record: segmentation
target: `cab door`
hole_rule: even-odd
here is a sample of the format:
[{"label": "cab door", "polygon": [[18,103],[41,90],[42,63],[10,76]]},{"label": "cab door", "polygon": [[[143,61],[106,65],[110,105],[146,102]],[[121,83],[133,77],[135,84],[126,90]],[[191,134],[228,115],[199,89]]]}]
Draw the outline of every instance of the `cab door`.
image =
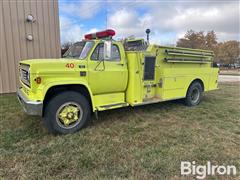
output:
[{"label": "cab door", "polygon": [[101,94],[119,92],[124,92],[126,89],[128,79],[128,75],[127,66],[125,60],[125,55],[124,50],[121,44],[116,42],[112,44],[112,58],[108,60],[103,59],[104,55],[103,53],[104,51],[104,44],[101,42],[95,46],[95,48],[90,56],[88,63],[89,73],[89,84],[93,94]]}]

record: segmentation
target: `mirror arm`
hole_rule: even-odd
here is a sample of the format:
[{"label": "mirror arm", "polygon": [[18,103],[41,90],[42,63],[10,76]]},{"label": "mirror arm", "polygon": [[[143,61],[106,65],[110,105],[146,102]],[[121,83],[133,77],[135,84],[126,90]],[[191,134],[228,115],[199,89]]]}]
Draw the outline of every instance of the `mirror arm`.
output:
[{"label": "mirror arm", "polygon": [[[100,60],[94,69],[96,71],[104,71],[105,70],[105,66],[104,59],[102,60]],[[98,66],[103,62],[103,69],[99,70],[97,70]]]},{"label": "mirror arm", "polygon": [[103,72],[105,69],[105,60],[103,58]]}]

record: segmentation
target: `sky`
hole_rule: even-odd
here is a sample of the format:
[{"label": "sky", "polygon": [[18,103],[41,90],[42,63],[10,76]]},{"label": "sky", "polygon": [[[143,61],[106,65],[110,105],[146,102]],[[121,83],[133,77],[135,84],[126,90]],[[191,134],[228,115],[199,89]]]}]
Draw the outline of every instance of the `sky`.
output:
[{"label": "sky", "polygon": [[183,37],[187,30],[202,31],[206,32],[213,30],[216,32],[219,43],[220,42],[231,40],[240,40],[240,0],[211,0],[213,1],[205,0],[132,0],[134,1],[126,0],[78,0],[59,0],[60,31],[61,33],[61,43],[79,41],[83,39],[84,34],[99,31],[106,29],[114,29],[116,33],[115,39],[126,38],[130,36],[146,38],[145,31],[148,27],[151,31],[150,36],[150,42],[163,45],[174,45],[178,39]]}]

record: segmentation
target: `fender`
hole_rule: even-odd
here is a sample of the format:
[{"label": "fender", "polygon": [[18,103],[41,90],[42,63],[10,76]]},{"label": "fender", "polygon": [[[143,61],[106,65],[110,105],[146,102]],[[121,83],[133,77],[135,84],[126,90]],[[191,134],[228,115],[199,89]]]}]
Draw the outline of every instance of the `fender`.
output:
[{"label": "fender", "polygon": [[60,81],[54,81],[44,85],[43,93],[42,95],[45,99],[45,96],[48,90],[52,87],[60,85],[83,85],[88,91],[90,95],[93,111],[95,111],[96,110],[95,105],[93,98],[93,95],[91,90],[89,86],[86,82],[77,80],[64,81],[60,80],[62,81],[58,80]]},{"label": "fender", "polygon": [[184,87],[185,93],[186,91],[185,97],[187,93],[187,91],[188,89],[191,84],[194,80],[201,80],[204,86],[204,92],[207,88],[206,89],[207,85],[206,87],[207,83],[202,79],[205,79],[199,76],[196,77],[196,75],[193,79],[192,77],[189,82],[185,84],[187,85]]}]

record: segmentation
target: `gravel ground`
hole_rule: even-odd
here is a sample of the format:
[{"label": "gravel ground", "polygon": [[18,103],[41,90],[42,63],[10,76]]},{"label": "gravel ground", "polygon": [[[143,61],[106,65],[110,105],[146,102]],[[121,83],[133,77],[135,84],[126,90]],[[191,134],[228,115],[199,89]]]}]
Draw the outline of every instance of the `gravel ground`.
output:
[{"label": "gravel ground", "polygon": [[219,79],[218,77],[219,82],[240,82],[240,76],[228,75],[219,75]]}]

